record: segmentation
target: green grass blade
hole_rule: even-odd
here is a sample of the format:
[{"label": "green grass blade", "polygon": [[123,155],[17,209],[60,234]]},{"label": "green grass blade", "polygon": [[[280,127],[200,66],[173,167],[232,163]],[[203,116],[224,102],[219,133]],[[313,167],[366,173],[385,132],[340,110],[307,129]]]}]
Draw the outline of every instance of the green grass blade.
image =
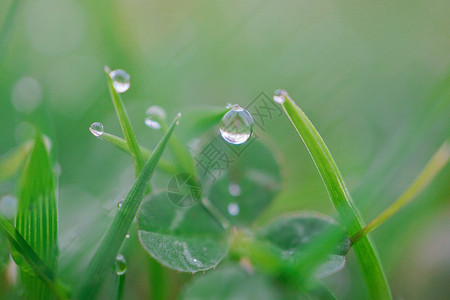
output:
[{"label": "green grass blade", "polygon": [[364,228],[354,235],[351,239],[352,244],[354,244],[392,216],[416,197],[420,192],[424,190],[433,179],[447,164],[450,158],[450,145],[448,141],[440,147],[414,181],[402,195],[396,200],[384,211]]},{"label": "green grass blade", "polygon": [[11,245],[14,249],[29,266],[32,271],[34,272],[35,276],[42,280],[55,294],[59,299],[64,299],[68,298],[67,292],[66,292],[61,284],[57,281],[55,279],[54,273],[49,269],[45,263],[31,247],[18,231],[0,214],[0,230],[4,232],[9,240]]},{"label": "green grass blade", "polygon": [[30,150],[32,143],[26,141],[23,145],[4,154],[0,158],[0,182],[11,177],[14,176],[25,160]]},{"label": "green grass blade", "polygon": [[[54,178],[51,161],[41,133],[37,132],[34,144],[27,162],[24,169],[19,185],[18,209],[16,219],[16,227],[18,231],[47,266],[50,270],[55,271],[57,263],[58,252],[57,233],[58,222],[57,217],[57,209]],[[45,299],[49,297],[50,291],[47,286],[43,284],[41,280],[34,275],[29,273],[28,266],[22,263],[20,257],[14,256],[15,260],[21,268],[21,277],[27,293],[35,299]]]},{"label": "green grass blade", "polygon": [[[285,112],[301,137],[309,152],[318,170],[327,189],[332,202],[338,214],[341,223],[346,229],[349,236],[351,236],[363,228],[363,224],[359,213],[355,207],[336,164],[322,138],[303,111],[294,102],[285,91],[282,91],[280,96],[284,97],[284,101],[282,105]],[[391,299],[392,297],[382,266],[373,242],[367,236],[362,238],[360,242],[353,247],[360,264],[369,293],[371,299]]]},{"label": "green grass blade", "polygon": [[[119,149],[131,155],[127,142],[123,139],[108,133],[104,133],[96,138],[100,139],[113,145]],[[158,168],[170,174],[176,174],[177,170],[175,166],[167,161],[162,159],[160,159],[157,165]],[[145,162],[151,155],[151,151],[146,148],[139,145],[142,156]]]},{"label": "green grass blade", "polygon": [[110,93],[115,110],[126,141],[132,157],[136,173],[136,177],[141,172],[144,162],[143,158],[133,130],[122,100],[121,98],[113,86],[113,82],[108,73],[108,83]]},{"label": "green grass blade", "polygon": [[90,262],[88,270],[83,278],[78,291],[77,299],[93,299],[97,294],[105,277],[110,269],[128,231],[130,226],[134,219],[139,208],[148,183],[163,152],[178,122],[180,115],[178,115],[164,135],[155,149],[152,155],[148,160],[142,170],[117,213],[112,223],[94,256]]}]

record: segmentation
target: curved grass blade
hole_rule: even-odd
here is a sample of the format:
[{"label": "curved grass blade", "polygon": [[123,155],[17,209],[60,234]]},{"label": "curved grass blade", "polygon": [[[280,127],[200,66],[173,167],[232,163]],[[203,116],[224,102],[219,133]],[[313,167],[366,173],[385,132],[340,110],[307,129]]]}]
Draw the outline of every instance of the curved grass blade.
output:
[{"label": "curved grass blade", "polygon": [[[24,169],[19,185],[18,209],[16,219],[16,227],[18,231],[53,273],[56,268],[58,255],[57,232],[58,221],[57,220],[57,209],[54,178],[51,161],[41,133],[37,132],[34,144],[27,162]],[[21,273],[22,281],[26,289],[26,293],[36,299],[45,299],[49,297],[50,291],[47,286],[43,284],[41,280],[31,273],[30,274],[28,264],[24,264],[20,256],[15,255],[15,251],[13,251],[13,255],[16,262],[21,268]]]},{"label": "curved grass blade", "polygon": [[[126,141],[132,157],[137,177],[141,171],[144,164],[144,161],[138,144],[133,130],[122,100],[113,85],[113,82],[107,71],[109,90],[114,107],[121,127]],[[106,72],[106,66],[105,69]]]},{"label": "curved grass blade", "polygon": [[9,240],[11,245],[14,249],[29,266],[36,276],[44,282],[52,291],[59,299],[67,299],[68,297],[67,292],[61,283],[55,279],[54,273],[47,266],[40,258],[18,231],[0,214],[0,230],[4,232]]},{"label": "curved grass blade", "polygon": [[102,283],[107,274],[110,269],[128,231],[130,226],[133,221],[142,201],[147,185],[164,150],[175,128],[179,121],[180,113],[175,119],[156,147],[153,153],[146,163],[134,184],[130,190],[121,207],[118,211],[110,227],[90,263],[86,274],[83,278],[78,291],[77,299],[93,299],[99,291]]},{"label": "curved grass blade", "polygon": [[27,142],[23,144],[23,145],[4,154],[0,158],[0,182],[14,176],[25,160],[31,148],[32,144],[31,142]]},{"label": "curved grass blade", "polygon": [[[280,94],[275,96],[277,100],[281,100],[284,111],[299,134],[308,150],[317,168],[328,191],[331,200],[338,214],[341,223],[346,229],[349,236],[351,236],[363,228],[363,223],[358,211],[355,207],[336,164],[322,138],[318,132],[305,114],[295,103],[285,91],[281,91]],[[365,236],[361,240],[354,248],[355,253],[359,261],[369,293],[370,298],[375,299],[392,299],[391,293],[375,247],[369,237]]]},{"label": "curved grass blade", "polygon": [[351,239],[352,244],[354,244],[392,216],[411,201],[424,189],[425,189],[432,180],[447,164],[450,158],[450,146],[449,142],[445,142],[433,156],[427,164],[407,190],[383,212],[365,227],[355,234]]}]

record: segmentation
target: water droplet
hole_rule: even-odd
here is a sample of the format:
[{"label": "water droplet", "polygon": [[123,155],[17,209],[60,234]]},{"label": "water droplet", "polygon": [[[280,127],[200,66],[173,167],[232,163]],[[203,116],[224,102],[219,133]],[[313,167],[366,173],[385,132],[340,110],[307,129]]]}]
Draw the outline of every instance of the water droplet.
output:
[{"label": "water droplet", "polygon": [[287,92],[285,90],[279,89],[274,92],[273,100],[278,103],[281,104],[283,104],[285,101],[285,97],[287,96]]},{"label": "water droplet", "polygon": [[124,200],[122,200],[118,202],[117,207],[120,209],[122,207]]},{"label": "water droplet", "polygon": [[126,72],[124,70],[118,69],[110,72],[109,75],[113,82],[113,86],[117,93],[123,93],[129,89],[130,85],[130,75]]},{"label": "water droplet", "polygon": [[229,143],[238,145],[246,142],[250,137],[252,133],[253,129],[253,119],[249,112],[236,104],[233,108],[224,115],[220,123],[220,132],[222,137]]},{"label": "water droplet", "polygon": [[226,105],[226,109],[230,109],[233,108],[234,105],[230,103],[227,103]]},{"label": "water droplet", "polygon": [[125,258],[122,254],[118,254],[115,261],[115,270],[117,275],[123,275],[125,274],[127,270],[128,264]]},{"label": "water droplet", "polygon": [[164,110],[159,106],[151,106],[147,109],[145,123],[149,128],[156,129],[156,130],[161,128],[161,124],[160,122],[166,118],[166,114]]},{"label": "water droplet", "polygon": [[128,232],[125,236],[126,239],[129,239],[130,238],[130,234]]},{"label": "water droplet", "polygon": [[99,122],[94,122],[90,127],[89,129],[92,134],[97,137],[101,136],[102,135],[104,131],[103,124]]},{"label": "water droplet", "polygon": [[241,193],[241,188],[238,184],[234,183],[230,183],[228,187],[228,190],[230,194],[231,195],[235,197],[239,196]]},{"label": "water droplet", "polygon": [[12,219],[15,217],[17,210],[17,200],[14,196],[10,195],[7,195],[0,199],[0,213],[7,219]]},{"label": "water droplet", "polygon": [[228,212],[230,215],[235,216],[239,214],[240,210],[239,206],[238,204],[233,202],[228,205]]}]

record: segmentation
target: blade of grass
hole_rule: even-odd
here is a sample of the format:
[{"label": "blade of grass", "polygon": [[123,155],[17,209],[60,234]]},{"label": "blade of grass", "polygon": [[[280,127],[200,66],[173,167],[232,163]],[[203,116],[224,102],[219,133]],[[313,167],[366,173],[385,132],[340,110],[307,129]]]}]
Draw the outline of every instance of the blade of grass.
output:
[{"label": "blade of grass", "polygon": [[[103,134],[97,137],[99,139],[109,143],[115,146],[119,149],[131,155],[127,142],[123,139],[111,134],[107,133],[103,133]],[[167,161],[160,159],[157,165],[158,168],[170,174],[176,174],[177,172],[176,167],[172,164]],[[139,146],[142,156],[145,162],[151,155],[151,151],[146,148],[142,146]]]},{"label": "blade of grass", "polygon": [[151,177],[160,158],[175,128],[179,121],[180,113],[175,119],[156,147],[153,153],[146,163],[134,184],[130,190],[121,207],[117,212],[112,223],[90,263],[87,271],[80,284],[77,296],[77,299],[93,299],[97,294],[105,277],[110,269],[128,231],[130,226],[133,221],[142,201],[144,193],[147,187],[148,182]]},{"label": "blade of grass", "polygon": [[354,244],[392,216],[402,208],[413,200],[420,192],[424,190],[437,174],[445,167],[449,160],[450,156],[450,146],[448,142],[445,142],[433,156],[411,185],[409,186],[407,190],[384,211],[370,223],[354,235],[351,239],[351,243]]},{"label": "blade of grass", "polygon": [[52,291],[59,299],[68,299],[68,295],[64,286],[60,282],[56,280],[53,272],[52,271],[31,247],[18,231],[0,214],[0,230],[5,233],[12,246],[15,250],[29,266],[32,271],[33,271],[35,276],[42,280]]},{"label": "blade of grass", "polygon": [[21,146],[6,153],[0,157],[0,182],[13,176],[14,176],[25,160],[30,150],[32,143],[30,142],[26,142]]},{"label": "blade of grass", "polygon": [[[49,268],[50,270],[55,271],[57,263],[58,252],[57,235],[58,220],[57,219],[57,209],[54,178],[51,161],[41,133],[37,130],[35,141],[28,160],[23,171],[22,177],[19,182],[19,186],[18,209],[16,219],[16,228],[23,237]],[[21,273],[22,281],[28,294],[35,299],[47,299],[50,294],[50,290],[33,274],[29,274],[27,265],[22,264],[18,257],[14,255],[15,260],[21,268]]]},{"label": "blade of grass", "polygon": [[[141,152],[129,119],[122,100],[121,98],[113,86],[113,82],[109,75],[109,72],[105,72],[107,73],[109,90],[114,107],[121,127],[126,141],[132,157],[135,168],[137,178],[142,169],[144,163]],[[104,71],[107,71],[106,67]]]},{"label": "blade of grass", "polygon": [[[341,223],[347,231],[348,235],[351,236],[357,232],[363,227],[363,223],[358,211],[355,207],[336,164],[322,138],[318,132],[305,114],[295,103],[285,91],[281,91],[280,95],[276,95],[277,100],[282,99],[282,103],[283,109],[300,136],[308,150],[317,168],[328,191],[331,200],[338,214]],[[363,237],[360,242],[354,248],[355,253],[359,261],[369,293],[370,299],[392,299],[390,289],[379,258],[373,242],[367,237]]]}]

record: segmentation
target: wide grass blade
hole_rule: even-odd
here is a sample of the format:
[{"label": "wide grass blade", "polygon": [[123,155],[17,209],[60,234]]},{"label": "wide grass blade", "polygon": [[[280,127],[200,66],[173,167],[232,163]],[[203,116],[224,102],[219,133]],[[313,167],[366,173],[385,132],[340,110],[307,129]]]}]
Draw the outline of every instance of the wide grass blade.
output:
[{"label": "wide grass blade", "polygon": [[56,280],[53,272],[48,267],[45,263],[31,247],[18,231],[0,214],[0,230],[4,232],[10,242],[11,246],[14,250],[28,265],[33,272],[35,276],[42,280],[53,292],[58,298],[63,299],[69,298],[66,291],[64,287]]},{"label": "wide grass blade", "polygon": [[108,83],[110,93],[115,110],[126,141],[132,157],[135,168],[136,174],[138,176],[143,167],[144,161],[142,155],[129,119],[122,100],[113,85],[113,82],[107,71],[108,79]]},{"label": "wide grass blade", "polygon": [[[57,232],[58,223],[57,216],[57,208],[55,190],[54,176],[48,151],[44,143],[42,134],[37,132],[34,144],[29,158],[25,166],[19,185],[18,206],[18,210],[16,218],[16,227],[18,231],[47,266],[50,270],[54,272],[56,268],[58,255]],[[20,256],[14,255],[16,262],[21,268],[21,277],[28,297],[35,299],[46,299],[50,296],[50,291],[46,285],[38,278],[33,274],[30,275],[28,265],[22,263]]]},{"label": "wide grass blade", "polygon": [[[317,168],[328,191],[331,200],[338,214],[340,221],[347,231],[347,235],[351,236],[363,228],[363,223],[358,211],[355,207],[336,164],[321,136],[305,114],[295,103],[285,91],[279,91],[275,99],[281,102],[284,110],[287,115],[299,134],[308,150]],[[365,236],[361,240],[354,248],[355,253],[359,261],[369,293],[370,299],[392,299],[391,293],[375,247],[369,237]]]},{"label": "wide grass blade", "polygon": [[143,196],[149,181],[162,154],[179,120],[180,115],[178,115],[173,122],[162,138],[149,159],[144,166],[142,170],[117,213],[111,225],[94,256],[89,264],[88,270],[83,278],[78,291],[77,299],[93,299],[99,291],[102,283],[107,274],[110,269],[128,231],[130,226],[133,221],[142,201]]},{"label": "wide grass blade", "polygon": [[0,158],[0,182],[14,176],[19,169],[22,165],[26,158],[30,150],[32,144],[31,142],[27,142],[23,144],[23,145],[4,154]]}]

